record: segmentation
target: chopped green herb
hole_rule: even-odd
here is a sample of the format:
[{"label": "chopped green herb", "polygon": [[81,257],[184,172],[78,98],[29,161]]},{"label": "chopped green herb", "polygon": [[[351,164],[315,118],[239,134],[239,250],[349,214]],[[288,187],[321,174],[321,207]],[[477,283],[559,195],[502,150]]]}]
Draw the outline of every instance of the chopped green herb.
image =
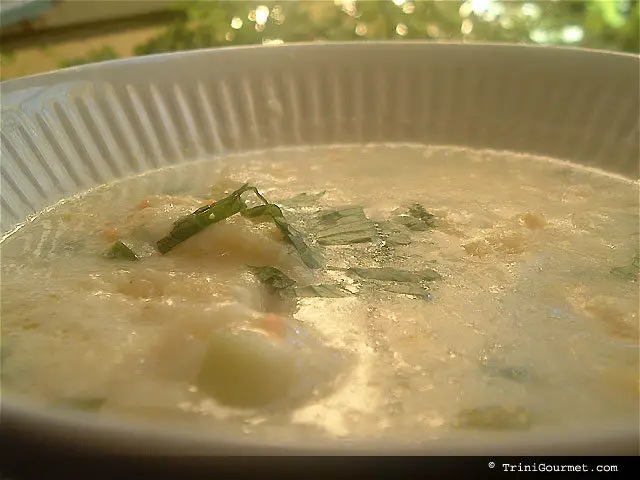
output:
[{"label": "chopped green herb", "polygon": [[399,233],[392,233],[386,240],[388,244],[393,245],[407,245],[411,243],[411,241],[409,237],[405,234]]},{"label": "chopped green herb", "polygon": [[299,297],[313,297],[336,298],[342,298],[350,295],[350,293],[343,289],[340,285],[330,284],[322,284],[318,285],[314,285],[306,286],[294,289],[295,295]]},{"label": "chopped green herb", "polygon": [[389,292],[393,293],[413,296],[424,299],[428,299],[430,298],[428,289],[414,284],[383,284],[381,285],[376,285],[376,287]]},{"label": "chopped green herb", "polygon": [[404,232],[395,226],[390,222],[383,222],[378,225],[382,237],[388,245],[407,245],[411,243],[411,239],[408,234]]},{"label": "chopped green herb", "polygon": [[268,204],[264,205],[261,205],[243,210],[241,213],[244,217],[249,218],[257,218],[263,216],[271,216],[273,217],[278,216],[282,216],[281,210],[274,204]]},{"label": "chopped green herb", "polygon": [[530,413],[522,407],[508,408],[500,406],[487,406],[463,410],[458,414],[455,425],[460,428],[466,428],[490,430],[525,430],[531,427],[532,421]]},{"label": "chopped green herb", "polygon": [[409,207],[409,214],[415,218],[419,219],[427,223],[433,222],[436,216],[432,214],[425,210],[423,206],[419,204],[415,203]]},{"label": "chopped green herb", "polygon": [[636,281],[638,278],[640,267],[640,252],[633,257],[631,264],[623,267],[615,267],[611,269],[611,273],[623,279],[632,281]]},{"label": "chopped green herb", "polygon": [[435,227],[435,216],[424,209],[422,205],[416,203],[411,205],[394,217],[394,221],[403,225],[413,231],[423,231]]},{"label": "chopped green herb", "polygon": [[307,267],[314,269],[322,267],[323,259],[320,254],[312,250],[306,243],[301,233],[291,226],[284,216],[280,208],[276,205],[267,202],[267,204],[248,210],[254,210],[254,214],[249,214],[248,216],[270,215],[283,235],[294,247]]},{"label": "chopped green herb", "polygon": [[324,213],[317,217],[318,227],[317,242],[323,245],[344,245],[349,244],[371,242],[377,235],[373,222],[367,218],[362,207],[352,207],[345,209]]},{"label": "chopped green herb", "polygon": [[239,182],[226,178],[224,178],[209,187],[208,192],[207,198],[220,199],[229,196],[233,192],[241,188],[243,184]]},{"label": "chopped green herb", "polygon": [[372,280],[389,281],[412,283],[417,283],[421,281],[434,281],[442,278],[440,274],[434,270],[428,269],[413,272],[387,267],[383,267],[379,268],[351,268],[347,271],[363,278]]},{"label": "chopped green herb", "polygon": [[314,269],[320,268],[324,262],[320,254],[311,249],[305,242],[300,232],[299,232],[290,225],[283,216],[274,216],[274,221],[284,236],[294,247],[307,267]]},{"label": "chopped green herb", "polygon": [[[277,205],[269,203],[258,191],[255,187],[245,184],[227,196],[213,204],[204,206],[174,222],[172,231],[165,237],[157,242],[157,248],[163,255],[180,243],[203,230],[207,227],[241,212],[250,218],[268,214],[273,218],[275,223],[288,241],[293,245],[300,255],[304,263],[310,268],[320,268],[322,259],[308,247],[301,234],[288,223]],[[248,209],[240,196],[251,189],[264,204],[259,206]]]},{"label": "chopped green herb", "polygon": [[250,269],[262,284],[264,284],[273,292],[280,290],[286,289],[293,286],[296,282],[290,278],[280,270],[274,267],[268,266],[257,267],[249,266]]},{"label": "chopped green herb", "polygon": [[278,292],[286,296],[309,297],[340,298],[351,294],[343,289],[340,285],[332,284],[328,284],[312,285],[300,287],[294,287],[296,282],[277,268],[268,266],[262,267],[249,267],[259,281],[267,286],[272,293]]},{"label": "chopped green herb", "polygon": [[246,207],[241,197],[244,192],[251,190],[255,191],[257,195],[261,197],[255,188],[246,184],[233,192],[228,196],[210,205],[203,206],[192,213],[181,218],[175,222],[171,231],[168,235],[157,242],[157,248],[163,255],[183,241],[198,233],[210,225],[221,221],[239,212]]},{"label": "chopped green herb", "polygon": [[506,366],[498,364],[495,362],[489,362],[484,367],[486,371],[490,376],[503,378],[509,380],[517,382],[526,382],[531,379],[531,375],[529,371],[523,367],[513,366]]},{"label": "chopped green herb", "polygon": [[104,254],[105,257],[111,259],[120,259],[134,261],[140,259],[134,252],[134,251],[121,241],[116,241]]}]

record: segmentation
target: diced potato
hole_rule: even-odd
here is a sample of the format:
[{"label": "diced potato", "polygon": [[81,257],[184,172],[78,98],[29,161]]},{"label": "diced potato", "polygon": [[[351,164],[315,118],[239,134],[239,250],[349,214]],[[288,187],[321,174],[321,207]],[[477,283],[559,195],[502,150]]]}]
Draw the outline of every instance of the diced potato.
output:
[{"label": "diced potato", "polygon": [[285,397],[292,387],[295,377],[296,352],[287,342],[276,339],[263,333],[249,330],[238,330],[236,331],[223,331],[214,336],[209,343],[203,365],[197,380],[197,385],[200,391],[213,397],[222,403],[230,406],[246,408],[262,407]]},{"label": "diced potato", "polygon": [[206,343],[189,333],[185,334],[185,328],[177,323],[168,328],[156,347],[152,351],[148,360],[148,367],[154,376],[167,380],[190,382],[195,381],[206,350]]}]

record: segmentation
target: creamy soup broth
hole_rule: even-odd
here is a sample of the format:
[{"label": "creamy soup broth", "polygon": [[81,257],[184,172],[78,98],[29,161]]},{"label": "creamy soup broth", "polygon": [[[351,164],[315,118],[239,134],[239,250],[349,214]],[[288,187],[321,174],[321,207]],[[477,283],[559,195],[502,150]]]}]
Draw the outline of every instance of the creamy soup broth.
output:
[{"label": "creamy soup broth", "polygon": [[[597,425],[624,422],[638,426],[638,184],[556,161],[517,154],[430,147],[376,146],[272,151],[198,162],[122,180],[60,203],[33,218],[2,241],[2,393],[18,395],[48,407],[80,409],[150,422],[186,422],[209,431],[224,428],[261,438],[286,439],[313,437],[410,440]],[[180,217],[229,194],[245,182],[255,186],[267,200],[280,206],[286,220],[322,259],[321,268],[311,268],[269,217],[249,218],[237,214],[207,227],[162,255],[154,247]],[[346,244],[325,244],[321,216],[346,207],[363,207],[371,239],[344,236]],[[104,252],[121,239],[140,259],[106,258]],[[259,267],[275,267],[296,285],[264,282]],[[330,285],[333,293],[307,286]],[[251,191],[241,197],[259,201]]]}]

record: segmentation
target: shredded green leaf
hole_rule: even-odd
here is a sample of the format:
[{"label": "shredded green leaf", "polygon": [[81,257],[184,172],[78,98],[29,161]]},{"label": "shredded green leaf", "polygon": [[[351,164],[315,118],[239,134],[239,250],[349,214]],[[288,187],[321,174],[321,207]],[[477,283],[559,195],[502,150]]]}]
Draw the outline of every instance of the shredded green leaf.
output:
[{"label": "shredded green leaf", "polygon": [[318,243],[324,245],[341,245],[370,242],[374,239],[377,235],[373,222],[367,218],[362,207],[352,207],[320,214],[317,218],[318,233],[317,238]]},{"label": "shredded green leaf", "polygon": [[296,282],[276,267],[265,266],[263,267],[249,267],[261,283],[265,284],[271,293],[279,293],[287,297],[291,296],[300,297],[312,297],[339,298],[351,295],[339,285],[335,284],[324,284],[296,287]]},{"label": "shredded green leaf", "polygon": [[379,268],[351,268],[347,271],[363,278],[372,280],[389,281],[412,283],[417,283],[421,281],[434,281],[442,278],[438,272],[430,269],[426,269],[414,272],[387,267],[383,267]]},{"label": "shredded green leaf", "polygon": [[120,259],[133,261],[140,259],[134,252],[134,251],[121,241],[116,241],[104,254],[105,257],[111,259]]},{"label": "shredded green leaf", "polygon": [[[267,201],[255,187],[245,184],[244,185],[216,203],[202,207],[192,213],[181,218],[175,222],[169,235],[158,241],[156,246],[163,255],[180,243],[213,224],[221,221],[237,213],[241,213],[250,218],[254,218],[265,215],[270,215],[287,240],[295,247],[304,263],[310,268],[319,268],[322,264],[321,256],[310,249],[299,232],[293,228],[285,218],[278,206]],[[251,189],[264,204],[256,207],[248,208],[240,196]]]},{"label": "shredded green leaf", "polygon": [[411,239],[408,234],[403,231],[399,228],[394,225],[390,222],[383,222],[378,224],[382,237],[388,245],[407,245],[411,243]]},{"label": "shredded green leaf", "polygon": [[265,205],[261,205],[243,210],[241,213],[241,215],[247,218],[257,218],[265,216],[269,216],[273,217],[278,216],[282,216],[282,213],[278,207],[274,204],[267,204]]},{"label": "shredded green leaf", "polygon": [[319,285],[313,285],[296,288],[295,287],[294,292],[297,297],[313,297],[336,298],[342,298],[350,295],[350,293],[343,289],[340,285],[332,284],[321,284]]},{"label": "shredded green leaf", "polygon": [[637,281],[640,269],[640,252],[633,257],[631,264],[623,267],[615,267],[611,269],[611,273],[623,279],[633,281]]},{"label": "shredded green leaf", "polygon": [[263,215],[268,214],[273,218],[274,222],[284,236],[294,247],[307,267],[314,269],[319,268],[323,265],[324,261],[321,255],[310,248],[306,243],[301,233],[296,230],[285,218],[280,208],[276,204],[267,203],[268,204],[256,208],[265,207],[264,210],[256,210],[257,215]]},{"label": "shredded green leaf", "polygon": [[494,361],[490,361],[483,367],[487,374],[493,377],[498,377],[517,382],[527,382],[531,380],[532,376],[528,369],[522,367],[505,365],[500,362]]},{"label": "shredded green leaf", "polygon": [[394,222],[401,224],[413,231],[424,231],[430,228],[434,228],[436,226],[435,221],[436,216],[426,211],[422,205],[416,203],[401,211],[393,219]]},{"label": "shredded green leaf", "polygon": [[376,285],[376,287],[388,292],[418,297],[426,300],[430,299],[430,295],[428,289],[424,288],[419,285],[411,284],[386,284]]},{"label": "shredded green leaf", "polygon": [[259,267],[249,266],[250,269],[262,284],[264,284],[273,292],[280,290],[286,289],[293,286],[296,282],[290,278],[283,272],[277,268],[269,266],[263,266]]},{"label": "shredded green leaf", "polygon": [[324,261],[321,255],[310,248],[305,242],[300,232],[299,232],[288,223],[283,216],[274,216],[274,221],[284,236],[294,247],[307,267],[314,269],[320,268],[323,265]]},{"label": "shredded green leaf", "polygon": [[246,184],[233,192],[228,196],[210,205],[203,206],[192,213],[177,220],[174,224],[170,233],[156,243],[158,249],[163,255],[179,244],[213,224],[221,221],[241,211],[246,206],[240,196],[246,191],[253,190],[257,193],[256,188]]},{"label": "shredded green leaf", "polygon": [[217,200],[226,197],[230,195],[235,191],[241,188],[243,184],[234,180],[227,178],[222,178],[217,182],[209,187],[208,192],[207,198],[212,198]]}]

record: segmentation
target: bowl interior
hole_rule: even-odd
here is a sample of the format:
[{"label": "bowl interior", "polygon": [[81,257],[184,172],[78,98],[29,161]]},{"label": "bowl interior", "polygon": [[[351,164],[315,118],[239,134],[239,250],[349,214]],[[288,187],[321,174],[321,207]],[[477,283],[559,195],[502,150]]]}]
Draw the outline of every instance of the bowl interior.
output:
[{"label": "bowl interior", "polygon": [[[9,233],[24,219],[63,198],[107,182],[159,168],[204,158],[285,146],[389,143],[461,146],[526,153],[562,159],[636,180],[639,175],[639,62],[637,56],[569,49],[495,45],[404,43],[317,44],[268,47],[250,47],[168,54],[87,66],[2,83],[2,120],[1,233]],[[34,432],[55,442],[72,441],[107,448],[134,449],[142,444],[166,451],[236,452],[250,448],[257,452],[326,452],[332,445],[250,445],[247,440],[129,426],[78,414],[45,412],[3,396],[3,424],[17,433]],[[421,445],[416,451],[446,452],[476,452],[496,447],[506,452],[604,451],[638,450],[638,425],[610,426],[599,432],[564,432],[552,438],[527,436],[502,437],[491,444]],[[382,450],[390,447],[374,444],[355,448]]]}]

